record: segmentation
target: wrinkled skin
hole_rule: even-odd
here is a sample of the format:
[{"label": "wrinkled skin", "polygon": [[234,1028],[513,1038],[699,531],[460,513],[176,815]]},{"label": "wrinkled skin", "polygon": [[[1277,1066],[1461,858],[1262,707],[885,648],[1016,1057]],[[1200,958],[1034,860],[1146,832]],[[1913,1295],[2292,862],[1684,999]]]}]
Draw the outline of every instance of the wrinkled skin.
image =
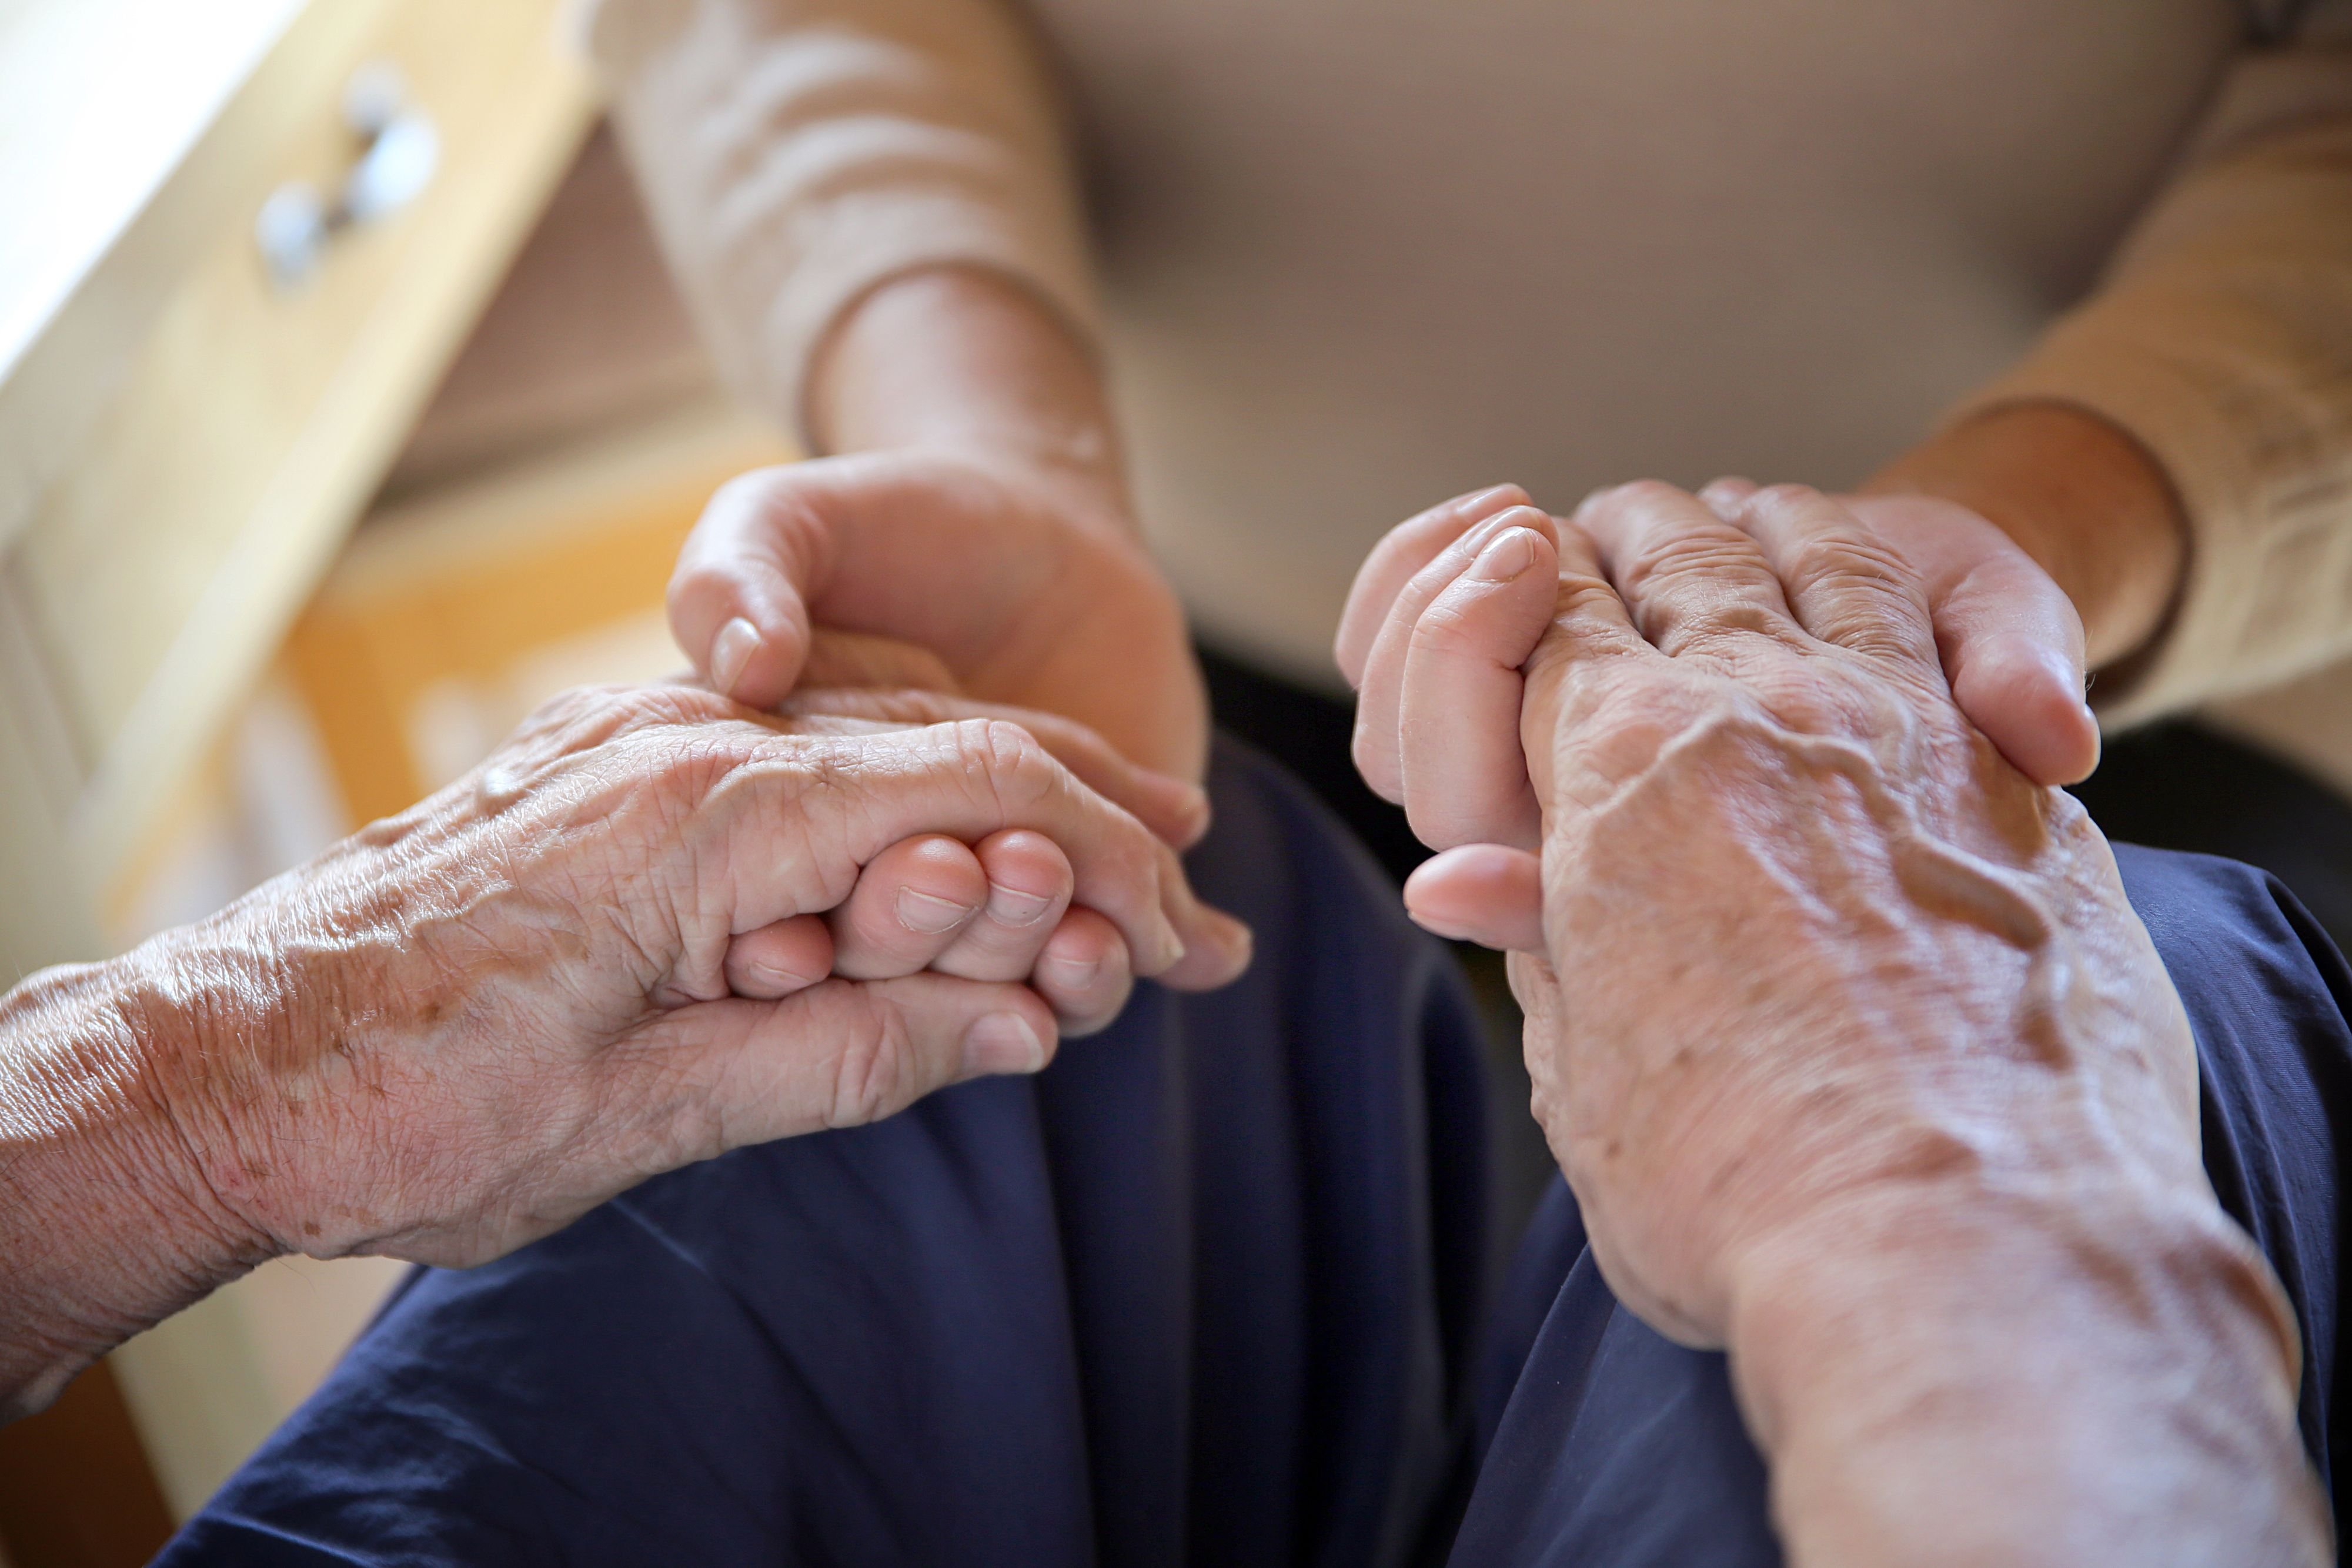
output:
[{"label": "wrinkled skin", "polygon": [[[1597,1261],[1625,1304],[1672,1338],[1729,1349],[1744,1409],[1772,1465],[1776,1520],[1797,1563],[2314,1563],[2326,1560],[2328,1527],[2293,1427],[2297,1345],[2276,1281],[2214,1201],[2198,1160],[2195,1052],[2179,1003],[2099,837],[2073,801],[2019,773],[1953,704],[1921,571],[1840,505],[1801,489],[1687,496],[1660,485],[1600,495],[1567,523],[1521,507],[1469,540],[1419,593],[1391,595],[1378,637],[1399,651],[1390,756],[1462,758],[1458,792],[1442,766],[1405,771],[1407,804],[1460,845],[1417,873],[1407,897],[1427,925],[1510,947],[1538,1118],[1582,1207]],[[1513,738],[1495,727],[1515,706],[1524,796],[1496,784]]]},{"label": "wrinkled skin", "polygon": [[[0,1406],[35,1408],[89,1357],[272,1254],[369,1252],[464,1267],[527,1243],[650,1176],[748,1144],[885,1117],[935,1089],[981,1073],[1035,1071],[1059,1038],[1041,962],[1075,925],[1117,948],[1120,999],[1128,969],[1183,988],[1222,985],[1247,962],[1246,930],[1192,898],[1172,849],[1111,795],[1170,823],[1198,812],[1188,788],[1145,777],[1076,725],[1035,716],[1069,766],[1026,727],[972,709],[925,694],[803,695],[791,717],[763,716],[694,687],[580,692],[557,700],[474,775],[258,890],[208,922],[168,934],[109,964],[48,971],[0,1004],[0,1184],[13,1212],[0,1250]],[[862,952],[864,978],[826,977],[862,892],[895,889],[889,857],[927,835],[983,862],[1006,841],[1050,877],[1020,918],[957,956],[975,925],[932,925],[924,952]],[[730,971],[748,941],[767,943],[766,994],[748,995]],[[913,972],[940,960],[982,978]]]},{"label": "wrinkled skin", "polygon": [[[1023,728],[994,719],[845,736],[756,724],[718,699],[682,690],[580,695],[555,704],[472,779],[361,834],[283,885],[242,901],[220,923],[269,956],[297,1020],[258,1032],[247,1051],[212,1055],[187,1102],[210,1186],[276,1246],[327,1253],[366,1249],[464,1266],[550,1232],[635,1180],[750,1143],[877,1120],[983,1066],[1041,1066],[1055,1025],[1034,996],[1008,984],[951,998],[945,980],[823,981],[771,1004],[734,997],[720,970],[731,936],[839,905],[868,860],[918,827],[972,841],[1010,827],[1044,832],[1069,855],[1079,899],[1116,925],[1140,974],[1213,984],[1230,976],[1214,915],[1192,900],[1171,851],[1078,780]],[[1024,1060],[969,1061],[965,1029],[982,1017],[1018,1019],[1038,1043]],[[276,1195],[301,1192],[309,1211],[297,1218]],[[368,1113],[385,1103],[400,1108],[389,1125]]]}]

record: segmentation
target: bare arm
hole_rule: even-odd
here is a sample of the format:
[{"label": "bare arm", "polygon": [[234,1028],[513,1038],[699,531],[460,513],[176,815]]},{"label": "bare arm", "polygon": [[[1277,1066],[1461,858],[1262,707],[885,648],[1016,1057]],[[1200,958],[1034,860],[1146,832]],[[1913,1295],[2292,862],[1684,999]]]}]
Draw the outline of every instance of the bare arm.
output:
[{"label": "bare arm", "polygon": [[[939,1086],[984,1073],[1036,1071],[1053,1054],[1061,1025],[1033,974],[1073,926],[1089,929],[1139,973],[1181,986],[1222,984],[1247,961],[1247,934],[1191,897],[1173,852],[1079,772],[1147,815],[1172,807],[1097,739],[1045,724],[1051,743],[1003,719],[861,705],[764,721],[704,691],[576,693],[551,706],[476,774],[261,889],[203,925],[164,934],[116,961],[39,975],[0,1000],[0,1418],[40,1406],[94,1356],[272,1255],[371,1252],[458,1266],[488,1260],[546,1233],[646,1177],[741,1145],[885,1117]],[[912,934],[888,923],[903,888],[929,893],[924,836],[977,848],[966,907]],[[1011,859],[1046,874],[1013,925],[988,928]],[[1087,1001],[1099,1024],[1124,993]]]},{"label": "bare arm", "polygon": [[808,399],[812,436],[824,452],[845,453],[918,448],[1021,465],[1066,484],[1082,516],[1131,534],[1134,527],[1119,444],[1094,351],[1028,290],[1004,277],[968,267],[947,267],[895,278],[866,297],[836,329],[814,361]]},{"label": "bare arm", "polygon": [[[1775,1516],[1795,1562],[1811,1564],[2322,1563],[2328,1521],[2294,1429],[2297,1342],[2274,1280],[2213,1198],[2199,1160],[2195,1055],[2184,1015],[2100,838],[2068,796],[2033,784],[1992,751],[1953,706],[1919,572],[1833,502],[1793,488],[1705,500],[1652,484],[1602,494],[1565,522],[1499,497],[1440,509],[1399,532],[1451,535],[1402,592],[1376,560],[1358,583],[1365,615],[1387,603],[1418,755],[1465,763],[1405,773],[1417,820],[1446,820],[1457,842],[1407,883],[1408,905],[1439,931],[1510,947],[1538,1116],[1581,1206],[1595,1257],[1621,1300],[1671,1338],[1728,1349],[1745,1415],[1771,1463]],[[1483,788],[1515,716],[1528,772],[1524,800]]]}]

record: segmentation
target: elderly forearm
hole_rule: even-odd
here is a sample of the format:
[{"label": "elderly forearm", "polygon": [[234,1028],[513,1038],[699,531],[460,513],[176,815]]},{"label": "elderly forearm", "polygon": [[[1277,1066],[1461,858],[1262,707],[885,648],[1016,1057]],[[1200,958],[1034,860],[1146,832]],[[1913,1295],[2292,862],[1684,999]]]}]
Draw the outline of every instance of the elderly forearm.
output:
[{"label": "elderly forearm", "polygon": [[2296,1334],[2274,1281],[2252,1247],[2210,1203],[2102,1176],[2091,1164],[1997,1189],[1967,1179],[1855,1197],[1750,1248],[1735,1267],[1729,1339],[1735,1377],[1750,1427],[1770,1460],[1776,1515],[1794,1562],[1811,1568],[1906,1563],[2315,1564],[2330,1561],[2328,1511],[2304,1458],[2296,1426]]},{"label": "elderly forearm", "polygon": [[[208,1061],[201,1009],[186,1009],[183,987],[161,982],[162,953],[152,946],[104,964],[57,969],[34,977],[0,1000],[0,1421],[46,1406],[75,1373],[113,1346],[265,1260],[277,1249],[215,1198],[173,1113],[181,1092],[166,1080],[171,1063]],[[264,988],[232,986],[244,1006],[268,1005]]]}]

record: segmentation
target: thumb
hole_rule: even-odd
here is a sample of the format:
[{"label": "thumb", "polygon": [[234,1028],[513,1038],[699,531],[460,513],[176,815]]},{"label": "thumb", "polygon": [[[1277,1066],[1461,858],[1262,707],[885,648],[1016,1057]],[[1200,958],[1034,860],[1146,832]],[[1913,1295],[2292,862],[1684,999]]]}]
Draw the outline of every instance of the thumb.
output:
[{"label": "thumb", "polygon": [[1446,850],[1418,867],[1406,881],[1403,898],[1413,921],[1437,935],[1506,951],[1543,952],[1540,861],[1528,852],[1493,844],[1472,844]]},{"label": "thumb", "polygon": [[698,673],[719,693],[752,707],[772,708],[792,692],[809,656],[812,636],[809,605],[831,573],[835,549],[832,530],[791,468],[772,468],[741,475],[716,491],[684,546],[668,587],[667,613],[673,636]]},{"label": "thumb", "polygon": [[2044,787],[2077,783],[2095,769],[2101,747],[2097,722],[2084,700],[2084,641],[2079,616],[2062,591],[2023,551],[2011,545],[1988,555],[1947,582],[1930,581],[1928,599],[1938,646],[1955,700],[1968,716],[2019,770]]},{"label": "thumb", "polygon": [[2085,702],[2085,642],[2080,617],[2064,592],[2033,559],[1993,523],[1964,507],[1927,497],[1853,497],[1855,515],[1892,542],[1922,574],[1939,655],[1956,703],[2014,767],[2043,786],[2066,785],[2086,778],[2098,762],[2100,741],[2096,719]]},{"label": "thumb", "polygon": [[650,1032],[656,1050],[641,1053],[652,1079],[677,1100],[661,1108],[672,1124],[697,1135],[668,1142],[685,1146],[684,1163],[772,1139],[880,1121],[940,1089],[974,1077],[1037,1071],[1052,1059],[1059,1039],[1052,1010],[1024,985],[973,982],[928,972],[874,983],[831,978],[773,1003],[731,998],[693,1005],[666,1016]]}]

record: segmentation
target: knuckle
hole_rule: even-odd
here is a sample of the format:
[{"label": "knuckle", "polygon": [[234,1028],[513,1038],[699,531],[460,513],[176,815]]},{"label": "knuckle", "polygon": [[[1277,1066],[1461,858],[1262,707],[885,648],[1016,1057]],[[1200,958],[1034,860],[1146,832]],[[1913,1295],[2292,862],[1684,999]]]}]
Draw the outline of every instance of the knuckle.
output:
[{"label": "knuckle", "polygon": [[1555,618],[1565,618],[1608,611],[1621,602],[1617,591],[1598,574],[1579,570],[1563,570],[1559,576],[1555,594]]},{"label": "knuckle", "polygon": [[1060,787],[1059,766],[1026,727],[1009,719],[989,716],[958,719],[940,727],[957,765],[974,787],[991,796],[1003,813],[1017,813],[1040,804]]},{"label": "knuckle", "polygon": [[1611,504],[1636,509],[1644,509],[1675,505],[1685,498],[1683,492],[1674,486],[1656,479],[1640,479],[1620,486],[1605,497]]},{"label": "knuckle", "polygon": [[824,1121],[830,1128],[866,1125],[893,1113],[915,1098],[911,1069],[915,1051],[910,1032],[899,1009],[883,1002],[869,1001],[857,1026],[850,1031],[835,1064]]},{"label": "knuckle", "polygon": [[778,465],[748,470],[727,480],[713,492],[710,507],[764,507],[790,490],[795,476],[792,465]]},{"label": "knuckle", "polygon": [[1772,577],[1759,549],[1748,536],[1728,525],[1694,523],[1645,540],[1632,555],[1626,574],[1629,584],[1636,590],[1654,580],[1705,577],[1738,584],[1761,583]]},{"label": "knuckle", "polygon": [[1796,513],[1808,513],[1830,505],[1826,497],[1814,486],[1792,483],[1780,483],[1758,488],[1749,499],[1749,505],[1758,510]]},{"label": "knuckle", "polygon": [[1859,587],[1899,588],[1907,585],[1911,575],[1908,562],[1888,543],[1857,528],[1839,528],[1810,534],[1797,544],[1791,555],[1791,576],[1801,582],[1839,581]]}]

